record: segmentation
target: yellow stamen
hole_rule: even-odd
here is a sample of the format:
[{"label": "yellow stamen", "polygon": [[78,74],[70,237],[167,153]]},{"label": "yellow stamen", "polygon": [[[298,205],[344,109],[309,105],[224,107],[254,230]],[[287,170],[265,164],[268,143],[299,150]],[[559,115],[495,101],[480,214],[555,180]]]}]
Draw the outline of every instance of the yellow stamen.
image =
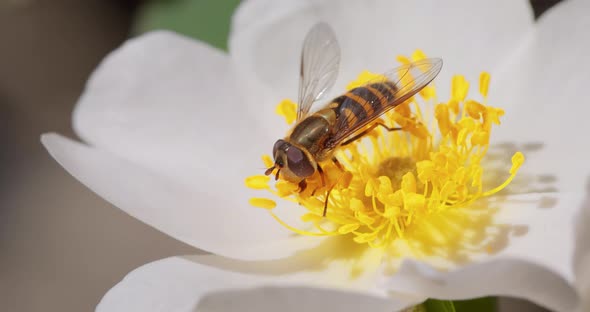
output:
[{"label": "yellow stamen", "polygon": [[364,71],[363,70],[356,80],[352,81],[346,86],[347,90],[351,90],[351,89],[365,85],[368,81],[377,81],[381,80],[385,81],[387,79],[384,75],[372,73],[368,71]]},{"label": "yellow stamen", "polygon": [[270,210],[276,207],[276,202],[270,199],[264,198],[250,198],[249,201],[250,205],[260,208],[268,209]]},{"label": "yellow stamen", "polygon": [[256,176],[251,176],[246,178],[245,183],[246,186],[253,189],[270,189],[269,185],[270,177],[263,175],[254,175]]},{"label": "yellow stamen", "polygon": [[491,77],[489,73],[487,72],[483,72],[480,74],[479,83],[479,91],[481,95],[485,98],[486,98],[488,94],[488,90]]},{"label": "yellow stamen", "polygon": [[452,100],[459,102],[463,101],[466,97],[469,89],[469,84],[465,78],[461,75],[457,75],[453,77],[453,78],[451,86],[452,96]]},{"label": "yellow stamen", "polygon": [[262,156],[262,160],[265,167],[265,168],[269,168],[273,166],[274,165],[274,161],[273,160],[270,156],[265,154],[265,155]]},{"label": "yellow stamen", "polygon": [[[490,189],[484,180],[485,171],[482,162],[488,150],[493,125],[499,125],[504,110],[486,105],[490,79],[490,75],[484,72],[480,75],[479,92],[484,98],[483,102],[468,98],[469,83],[463,76],[457,75],[452,78],[451,98],[446,102],[439,103],[436,99],[436,89],[432,84],[414,97],[381,117],[381,121],[391,127],[402,127],[403,131],[388,132],[376,129],[363,138],[337,150],[335,155],[344,168],[344,172],[331,161],[320,164],[324,171],[326,184],[317,172],[306,180],[307,188],[302,192],[297,184],[281,180],[273,184],[268,176],[257,175],[247,178],[245,183],[248,188],[264,191],[299,204],[303,209],[300,220],[310,228],[305,230],[293,226],[281,219],[276,211],[270,212],[272,217],[286,228],[301,235],[320,236],[345,236],[357,243],[376,248],[390,247],[401,241],[407,242],[417,250],[423,250],[430,244],[440,246],[457,244],[457,240],[445,235],[449,233],[460,233],[463,227],[443,219],[443,215],[453,215],[458,222],[469,222],[468,213],[477,200],[495,194],[507,186],[513,179],[524,161],[524,155],[518,152],[513,155],[511,167],[504,182]],[[296,107],[293,102],[286,100],[278,104],[277,113],[284,117],[288,123],[292,123],[296,115]],[[384,76],[364,71],[346,89],[352,89]],[[250,204],[270,210],[277,205],[274,201],[264,198],[252,198]],[[424,52],[416,51],[411,58],[399,55],[397,60],[404,64],[426,58]],[[266,168],[272,167],[274,161],[268,156],[262,156]],[[324,205],[328,201],[327,216],[322,216]],[[330,197],[326,198],[327,190],[331,189]]]},{"label": "yellow stamen", "polygon": [[298,229],[289,225],[285,222],[279,217],[275,214],[271,212],[271,216],[280,224],[286,228],[294,232],[302,235],[311,236],[324,236],[333,235],[337,233],[323,233],[311,232]]},{"label": "yellow stamen", "polygon": [[297,104],[289,99],[285,99],[279,103],[276,108],[276,113],[279,115],[284,117],[287,124],[292,124],[295,120],[297,116],[296,111]]},{"label": "yellow stamen", "polygon": [[512,166],[509,172],[510,174],[509,178],[508,178],[500,185],[495,188],[484,193],[483,196],[489,196],[498,192],[506,187],[514,178],[519,169],[522,165],[523,164],[525,159],[524,155],[520,152],[516,152],[512,157]]},{"label": "yellow stamen", "polygon": [[418,49],[413,52],[411,57],[413,61],[417,61],[422,60],[427,58],[425,53],[422,50]]}]

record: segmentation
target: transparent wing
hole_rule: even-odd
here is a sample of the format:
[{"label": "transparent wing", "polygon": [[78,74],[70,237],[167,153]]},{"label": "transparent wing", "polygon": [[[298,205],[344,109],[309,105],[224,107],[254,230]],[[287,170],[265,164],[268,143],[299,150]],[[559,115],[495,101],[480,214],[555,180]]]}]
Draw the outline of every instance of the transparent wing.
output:
[{"label": "transparent wing", "polygon": [[334,128],[335,135],[330,140],[327,145],[333,148],[337,146],[345,139],[369,124],[386,112],[409,99],[430,83],[439,73],[443,64],[442,59],[433,58],[418,61],[404,65],[390,71],[360,87],[351,90],[340,98],[341,102],[338,108],[339,117]]},{"label": "transparent wing", "polygon": [[299,102],[297,120],[299,120],[309,113],[312,104],[323,96],[333,85],[337,77],[340,60],[340,48],[335,35],[330,26],[324,23],[317,23],[307,34],[303,44],[300,69]]}]

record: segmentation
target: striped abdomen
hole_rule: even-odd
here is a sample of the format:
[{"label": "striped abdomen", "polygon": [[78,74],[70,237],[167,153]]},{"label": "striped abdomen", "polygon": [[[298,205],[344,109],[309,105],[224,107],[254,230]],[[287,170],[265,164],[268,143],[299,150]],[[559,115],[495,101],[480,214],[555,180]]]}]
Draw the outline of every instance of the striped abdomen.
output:
[{"label": "striped abdomen", "polygon": [[375,83],[355,88],[331,101],[326,107],[301,120],[294,128],[289,137],[289,141],[298,146],[306,149],[318,162],[329,158],[334,148],[340,144],[344,138],[348,137],[372,120],[378,117],[385,111],[395,106],[398,102],[396,85],[390,81]]},{"label": "striped abdomen", "polygon": [[333,100],[327,107],[333,109],[336,114],[336,127],[334,130],[342,134],[348,133],[349,135],[368,120],[376,118],[388,109],[392,108],[396,103],[396,96],[397,88],[395,84],[390,81],[379,83],[375,83],[353,89],[341,96]]}]

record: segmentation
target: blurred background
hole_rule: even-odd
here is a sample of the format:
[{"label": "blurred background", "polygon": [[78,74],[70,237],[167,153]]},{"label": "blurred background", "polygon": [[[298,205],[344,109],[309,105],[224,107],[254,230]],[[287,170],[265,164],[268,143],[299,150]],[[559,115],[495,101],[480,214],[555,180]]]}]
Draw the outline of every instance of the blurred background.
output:
[{"label": "blurred background", "polygon": [[[98,197],[75,180],[50,158],[38,140],[41,133],[52,131],[75,137],[71,129],[70,115],[89,75],[104,56],[128,38],[153,29],[170,29],[208,42],[221,49],[225,49],[231,14],[240,0],[161,0],[157,1],[121,0],[0,0],[0,311],[92,311],[105,292],[135,268],[149,262],[174,255],[196,253],[196,249],[172,239],[128,216]],[[503,311],[544,311],[525,302],[503,298],[498,304]],[[558,0],[531,0],[537,17]]]}]

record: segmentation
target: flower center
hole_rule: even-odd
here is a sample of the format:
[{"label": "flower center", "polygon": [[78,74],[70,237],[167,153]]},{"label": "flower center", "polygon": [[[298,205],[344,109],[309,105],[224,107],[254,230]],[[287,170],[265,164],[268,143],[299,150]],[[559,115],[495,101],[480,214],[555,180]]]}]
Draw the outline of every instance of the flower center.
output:
[{"label": "flower center", "polygon": [[411,158],[407,157],[399,158],[401,157],[390,157],[383,160],[377,167],[375,176],[378,177],[383,176],[388,177],[391,181],[393,189],[400,189],[403,176],[408,173],[416,174],[416,165],[415,161]]},{"label": "flower center", "polygon": [[[377,127],[362,138],[338,149],[335,154],[339,164],[330,161],[320,164],[325,172],[324,179],[317,173],[307,179],[307,187],[302,192],[297,184],[279,180],[271,186],[269,177],[261,175],[248,177],[245,182],[248,187],[269,192],[277,197],[299,203],[303,212],[301,216],[301,225],[295,226],[285,221],[272,211],[277,202],[267,198],[251,198],[250,203],[254,206],[268,209],[272,216],[286,228],[302,235],[327,236],[350,236],[355,242],[373,247],[386,247],[401,239],[410,239],[414,236],[427,234],[428,240],[436,240],[441,232],[454,229],[446,229],[444,222],[436,222],[443,213],[467,211],[476,200],[496,193],[508,185],[524,161],[524,157],[519,151],[512,156],[512,166],[505,181],[487,191],[483,183],[484,170],[482,161],[488,149],[492,127],[499,124],[504,111],[486,104],[490,75],[483,72],[480,76],[479,91],[483,101],[467,99],[469,84],[463,76],[455,76],[452,81],[452,96],[447,102],[439,103],[436,98],[436,89],[430,84],[414,97],[382,116],[380,121],[390,128],[400,127],[402,131],[390,131]],[[278,105],[277,112],[289,122],[294,122],[296,104],[286,99]],[[362,85],[377,75],[365,72],[348,86],[349,89]],[[262,156],[267,169],[273,165],[272,159],[268,156]],[[413,60],[424,58],[423,54],[419,52],[414,55]],[[397,57],[403,64],[410,61],[404,57]],[[323,216],[324,205],[327,200],[327,215]]]}]

